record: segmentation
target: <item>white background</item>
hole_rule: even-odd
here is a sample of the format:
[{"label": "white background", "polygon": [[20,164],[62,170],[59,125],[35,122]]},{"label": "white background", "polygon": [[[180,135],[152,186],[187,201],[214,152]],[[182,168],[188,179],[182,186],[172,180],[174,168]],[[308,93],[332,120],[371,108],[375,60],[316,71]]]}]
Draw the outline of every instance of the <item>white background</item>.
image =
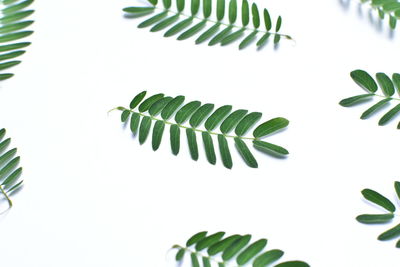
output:
[{"label": "white background", "polygon": [[[380,71],[390,73],[400,71],[398,63],[399,38],[389,38],[386,22],[381,31],[370,22],[366,8],[359,11],[355,0],[347,10],[337,1],[258,1],[260,7],[267,6],[274,19],[280,13],[283,18],[282,32],[292,35],[297,42],[284,41],[276,52],[271,44],[258,53],[254,46],[239,52],[236,44],[224,48],[193,45],[194,39],[181,42],[135,27],[143,19],[131,20],[123,18],[122,8],[137,3],[133,0],[40,1],[35,2],[35,33],[30,39],[33,43],[20,66],[14,68],[16,76],[0,86],[0,126],[6,128],[21,156],[24,169],[25,188],[14,198],[15,207],[0,220],[1,238],[0,246],[1,266],[16,267],[118,266],[153,267],[174,266],[165,259],[173,257],[166,251],[175,243],[183,244],[194,233],[204,230],[253,235],[270,239],[268,248],[280,248],[286,252],[285,260],[301,259],[316,267],[396,267],[400,259],[399,250],[395,248],[395,242],[379,242],[375,238],[390,226],[368,226],[357,223],[354,218],[359,214],[378,210],[361,199],[360,191],[367,186],[394,198],[393,180],[399,179],[399,140],[395,122],[385,127],[377,127],[378,115],[366,121],[359,120],[359,116],[370,104],[347,109],[336,104],[343,98],[363,93],[349,77],[349,72],[360,67],[372,73]],[[153,152],[149,141],[142,147],[121,124],[118,111],[107,115],[107,110],[120,105],[127,106],[133,96],[143,90],[175,96],[181,94],[186,96],[188,101],[195,100],[263,112],[265,120],[279,116],[287,117],[291,121],[288,130],[272,137],[269,141],[285,146],[292,154],[284,161],[254,152],[260,166],[257,170],[246,167],[231,145],[235,163],[232,170],[225,169],[219,161],[216,166],[208,165],[202,150],[198,162],[191,161],[184,138],[181,152],[177,157],[171,156],[167,135],[159,152]]]}]

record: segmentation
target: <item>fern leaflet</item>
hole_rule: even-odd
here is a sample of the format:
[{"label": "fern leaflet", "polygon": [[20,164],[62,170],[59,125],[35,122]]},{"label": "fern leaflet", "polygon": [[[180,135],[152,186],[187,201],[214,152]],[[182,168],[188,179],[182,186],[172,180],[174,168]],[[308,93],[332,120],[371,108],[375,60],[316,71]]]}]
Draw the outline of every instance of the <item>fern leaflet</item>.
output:
[{"label": "fern leaflet", "polygon": [[388,19],[389,26],[391,29],[395,29],[397,25],[397,20],[399,20],[400,18],[400,3],[396,0],[361,0],[361,3],[369,3],[372,9],[377,11],[378,16],[382,21],[387,15]]}]

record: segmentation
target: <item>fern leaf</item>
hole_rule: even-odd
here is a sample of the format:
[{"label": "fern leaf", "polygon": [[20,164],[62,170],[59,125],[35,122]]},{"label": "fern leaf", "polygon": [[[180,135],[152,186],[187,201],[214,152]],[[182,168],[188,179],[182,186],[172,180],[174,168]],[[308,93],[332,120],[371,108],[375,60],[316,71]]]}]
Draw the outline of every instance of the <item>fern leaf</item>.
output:
[{"label": "fern leaf", "polygon": [[8,207],[6,210],[12,208],[13,204],[11,200],[11,195],[22,187],[23,182],[20,178],[22,173],[22,169],[23,168],[19,167],[20,157],[16,155],[18,150],[15,148],[7,150],[11,142],[11,138],[4,139],[6,134],[6,130],[4,128],[0,130],[0,196],[4,197],[2,199],[7,201]]},{"label": "fern leaf", "polygon": [[[233,110],[231,105],[221,106],[214,111],[214,104],[209,103],[201,105],[201,101],[191,101],[184,105],[185,96],[170,97],[158,94],[145,98],[146,92],[144,91],[135,96],[130,103],[129,108],[119,107],[115,109],[121,111],[121,122],[126,123],[130,120],[130,128],[134,137],[138,132],[140,144],[144,144],[152,130],[151,141],[153,150],[158,150],[161,144],[166,125],[169,124],[170,143],[172,154],[178,155],[180,150],[181,130],[185,130],[190,155],[193,160],[197,160],[199,156],[197,133],[201,133],[206,158],[209,163],[214,165],[217,161],[216,149],[219,149],[219,155],[224,166],[230,170],[233,166],[233,162],[228,140],[234,141],[239,153],[247,165],[254,168],[258,167],[258,163],[245,141],[252,141],[254,148],[267,154],[275,153],[286,156],[289,152],[285,148],[260,140],[262,138],[288,126],[289,121],[283,118],[275,118],[259,125],[255,130],[252,137],[245,137],[246,133],[260,120],[262,114],[258,112],[249,112],[244,109]],[[214,138],[217,138],[218,146],[214,146]],[[228,135],[234,130],[235,135]]]},{"label": "fern leaf", "polygon": [[[20,42],[20,40],[29,36],[34,32],[26,29],[33,24],[33,20],[24,20],[34,13],[34,10],[28,8],[33,4],[34,0],[23,0],[21,1],[3,1],[2,3],[0,21],[0,43],[4,43],[0,47],[0,52],[8,52],[6,53],[0,53],[0,71],[6,70],[20,64],[21,60],[12,60],[20,57],[25,54],[25,50],[20,50],[30,45],[30,42]],[[0,80],[5,80],[14,76],[14,73],[0,73]]]},{"label": "fern leaf", "polygon": [[[251,42],[257,38],[257,34],[262,33],[261,37],[257,42],[257,46],[260,47],[266,44],[269,36],[273,35],[275,44],[279,42],[283,38],[291,40],[292,38],[288,35],[279,33],[282,23],[282,18],[278,15],[275,25],[275,31],[271,31],[273,26],[271,15],[265,7],[262,14],[265,26],[265,30],[260,30],[261,19],[258,7],[255,3],[249,4],[248,0],[242,0],[240,4],[235,0],[230,0],[227,2],[224,0],[215,0],[215,10],[213,10],[213,0],[202,0],[202,11],[200,11],[200,0],[176,0],[176,11],[172,7],[171,0],[163,0],[160,4],[155,0],[150,1],[151,6],[137,6],[127,7],[123,9],[124,13],[135,15],[131,17],[140,17],[152,14],[156,11],[160,11],[155,15],[153,15],[140,23],[137,28],[153,27],[149,30],[152,32],[160,31],[165,29],[164,37],[170,37],[179,33],[177,40],[186,40],[199,34],[195,41],[196,45],[209,40],[208,45],[211,46],[218,44],[225,46],[240,40],[239,49],[243,49],[250,45]],[[190,10],[189,14],[185,14],[186,1],[190,1]],[[241,25],[238,24],[238,15],[241,19]],[[206,24],[212,24],[211,26],[206,29]],[[252,21],[252,26],[249,26],[250,20]],[[220,25],[225,25],[222,29]],[[212,15],[216,18],[214,21]],[[193,22],[194,26],[190,26]]]},{"label": "fern leaf", "polygon": [[[208,267],[216,265],[221,267],[229,265],[227,261],[235,261],[238,266],[246,266],[261,267],[272,266],[271,264],[280,260],[285,253],[281,250],[276,249],[264,251],[267,245],[267,239],[260,239],[251,243],[251,235],[232,235],[221,240],[225,233],[224,232],[220,232],[207,236],[207,232],[200,232],[189,239],[185,246],[175,245],[171,248],[178,250],[175,257],[176,261],[181,264],[184,260],[184,255],[186,254],[190,255],[191,265],[192,267],[199,266],[201,258],[204,267]],[[309,267],[309,265],[302,261],[285,261],[273,266],[298,267]],[[222,256],[216,256],[221,252]]]},{"label": "fern leaf", "polygon": [[[350,73],[353,80],[362,88],[367,91],[367,94],[363,94],[344,99],[338,103],[344,107],[348,107],[364,103],[365,101],[377,98],[383,98],[364,111],[360,118],[364,120],[369,118],[373,115],[387,107],[389,103],[399,102],[400,98],[393,97],[396,91],[399,93],[400,83],[400,74],[394,73],[391,78],[386,74],[381,72],[376,74],[376,81],[366,72],[362,70],[356,70]],[[383,115],[377,124],[381,126],[388,124],[400,111],[400,104],[398,103]],[[378,83],[382,93],[378,93]]]},{"label": "fern leaf", "polygon": [[[361,191],[365,199],[381,207],[390,213],[382,214],[363,214],[356,217],[357,221],[364,224],[386,224],[392,222],[395,217],[396,206],[389,199],[375,191],[370,189],[365,189]],[[400,224],[398,224],[378,236],[378,240],[383,241],[391,240],[400,236]],[[396,181],[394,185],[395,190],[398,197],[400,200],[400,182]],[[398,246],[400,241],[395,245],[398,249],[400,246]]]}]

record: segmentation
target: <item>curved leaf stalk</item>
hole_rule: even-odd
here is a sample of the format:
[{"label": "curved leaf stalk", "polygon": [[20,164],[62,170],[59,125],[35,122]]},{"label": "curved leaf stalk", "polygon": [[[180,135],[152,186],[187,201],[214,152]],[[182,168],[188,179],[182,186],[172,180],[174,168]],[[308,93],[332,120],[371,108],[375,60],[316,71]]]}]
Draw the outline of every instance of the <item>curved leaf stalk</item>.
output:
[{"label": "curved leaf stalk", "polygon": [[[200,34],[194,43],[199,44],[210,39],[208,45],[212,46],[218,44],[224,46],[232,43],[238,40],[242,39],[239,45],[239,49],[244,49],[257,39],[257,35],[261,36],[256,43],[257,47],[261,47],[267,44],[271,36],[275,45],[279,43],[282,38],[290,40],[293,40],[291,36],[279,32],[282,25],[282,19],[279,15],[275,25],[275,30],[271,30],[273,25],[268,9],[263,9],[263,14],[265,30],[259,29],[261,24],[259,11],[257,6],[254,2],[250,7],[248,0],[243,0],[240,10],[238,12],[237,0],[232,0],[226,5],[225,0],[217,0],[216,7],[216,19],[211,19],[212,7],[212,0],[203,0],[203,17],[198,15],[200,7],[200,0],[190,0],[191,8],[191,14],[186,14],[183,12],[185,7],[185,0],[176,0],[176,11],[171,9],[171,0],[163,0],[163,7],[157,6],[158,0],[148,0],[152,6],[140,7],[130,7],[124,8],[125,13],[135,16],[143,16],[148,15],[158,10],[158,14],[140,23],[137,27],[142,28],[152,26],[150,31],[154,32],[169,28],[164,35],[164,37],[169,37],[184,31],[176,38],[179,40],[185,40],[197,34]],[[237,17],[240,11],[242,21],[241,25],[236,23]],[[203,31],[208,24],[213,24],[207,30]],[[224,20],[225,14],[227,10],[228,19]],[[198,21],[195,25],[191,26],[194,21]],[[252,26],[248,26],[252,18]]]},{"label": "curved leaf stalk", "polygon": [[[357,84],[367,92],[364,94],[358,95],[341,100],[339,104],[345,107],[351,107],[363,103],[376,97],[383,98],[383,99],[377,102],[365,111],[362,114],[360,118],[364,120],[369,118],[380,111],[387,107],[389,103],[394,103],[398,102],[395,106],[388,110],[381,118],[377,124],[381,126],[388,124],[392,120],[400,113],[400,98],[393,97],[396,91],[400,96],[400,74],[394,73],[391,78],[384,73],[376,73],[374,80],[368,73],[362,70],[356,70],[351,72],[350,76],[354,81]],[[377,93],[379,84],[382,94]],[[397,129],[400,129],[400,121],[397,126]]]},{"label": "curved leaf stalk", "polygon": [[276,267],[309,267],[308,264],[302,261],[288,261],[277,264],[274,264],[284,256],[284,251],[277,249],[265,250],[268,242],[267,239],[261,239],[251,243],[251,235],[232,235],[224,238],[226,232],[218,232],[210,235],[206,232],[199,232],[188,239],[185,246],[175,245],[171,248],[177,250],[175,260],[179,263],[183,263],[185,254],[190,256],[192,267],[199,267],[201,262],[203,267],[212,267],[211,262],[221,267],[229,266],[236,267],[250,266],[257,267],[275,266]]},{"label": "curved leaf stalk", "polygon": [[7,149],[11,142],[11,138],[4,139],[6,133],[6,129],[0,129],[0,193],[8,203],[8,208],[0,213],[1,214],[12,208],[13,204],[10,196],[22,187],[23,181],[19,179],[22,173],[22,168],[18,167],[20,159],[20,157],[16,156],[17,149],[15,148],[8,150]]},{"label": "curved leaf stalk", "polygon": [[[140,144],[144,144],[147,138],[151,133],[153,150],[157,150],[161,143],[166,126],[169,127],[171,151],[175,155],[179,154],[180,148],[181,130],[186,133],[189,150],[192,159],[196,161],[199,157],[197,135],[200,134],[203,142],[206,157],[209,163],[215,165],[217,160],[213,136],[217,138],[220,155],[223,165],[227,168],[231,169],[233,165],[228,139],[233,139],[237,150],[247,165],[254,168],[258,167],[258,163],[249,149],[245,141],[251,141],[254,147],[262,152],[281,156],[285,156],[289,153],[285,148],[260,140],[265,137],[287,127],[290,122],[284,118],[274,118],[259,125],[253,132],[253,137],[247,137],[246,133],[261,119],[262,114],[258,112],[251,112],[241,109],[232,112],[232,106],[228,105],[220,107],[214,111],[214,105],[209,103],[202,105],[200,101],[194,101],[184,104],[185,96],[170,97],[158,94],[145,98],[147,92],[143,91],[134,97],[128,108],[118,107],[112,110],[121,110],[121,121],[125,123],[130,120],[130,129],[134,135],[138,134]],[[214,131],[219,128],[219,132]],[[229,133],[234,131],[234,135]]]},{"label": "curved leaf stalk", "polygon": [[[395,216],[399,216],[395,214],[396,208],[395,204],[387,198],[379,193],[373,190],[369,189],[365,189],[361,191],[364,198],[368,201],[382,208],[386,212],[378,214],[363,214],[356,217],[357,221],[364,224],[387,224],[392,222]],[[386,241],[398,238],[398,240],[395,247],[400,248],[400,223],[395,226],[384,232],[378,236],[378,240],[382,241]],[[396,181],[395,180],[394,185],[395,191],[399,201],[400,199],[400,182]]]},{"label": "curved leaf stalk", "polygon": [[365,4],[366,3],[370,4],[369,5],[372,10],[376,10],[378,15],[379,19],[383,20],[386,15],[388,18],[389,26],[391,29],[395,29],[397,25],[397,20],[399,20],[400,18],[400,3],[396,0],[361,0],[361,3]]},{"label": "curved leaf stalk", "polygon": [[[25,20],[30,16],[35,12],[28,7],[35,1],[33,0],[0,0],[0,8],[1,12],[0,19],[0,71],[2,72],[21,63],[17,58],[21,56],[27,51],[23,50],[32,43],[28,42],[21,42],[19,41],[31,35],[34,32],[26,29],[35,22],[32,20]],[[11,78],[15,74],[9,73],[0,73],[0,81]]]}]

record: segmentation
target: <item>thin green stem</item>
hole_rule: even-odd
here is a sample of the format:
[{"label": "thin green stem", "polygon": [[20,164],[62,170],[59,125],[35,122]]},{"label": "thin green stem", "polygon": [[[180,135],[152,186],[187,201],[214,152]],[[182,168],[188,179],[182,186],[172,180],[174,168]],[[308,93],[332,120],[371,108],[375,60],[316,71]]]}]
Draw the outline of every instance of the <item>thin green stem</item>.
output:
[{"label": "thin green stem", "polygon": [[244,26],[240,26],[233,24],[228,24],[221,21],[217,21],[207,18],[202,18],[195,15],[188,15],[184,13],[175,11],[168,9],[158,7],[154,6],[155,9],[159,10],[166,11],[174,15],[176,15],[178,14],[188,18],[191,17],[192,17],[199,20],[205,20],[214,24],[220,23],[220,24],[228,27],[231,26],[234,28],[239,29],[243,29],[251,31],[255,31],[266,34],[266,33],[270,33],[272,35],[278,35],[287,39],[295,42],[293,38],[289,35],[279,33],[275,32],[265,31],[252,28],[249,28]]},{"label": "thin green stem", "polygon": [[[124,110],[127,110],[131,113],[136,113],[138,114],[142,117],[148,117],[155,121],[161,121],[166,124],[169,125],[176,125],[181,128],[184,129],[191,129],[195,131],[195,132],[199,132],[201,133],[206,132],[210,134],[210,135],[214,135],[219,136],[217,135],[221,134],[228,138],[239,138],[245,140],[253,140],[251,141],[257,140],[257,138],[229,135],[221,133],[213,132],[205,130],[201,130],[196,128],[185,126],[180,124],[174,123],[161,119],[157,118],[153,116],[149,115],[139,112],[134,112],[133,110],[124,108]],[[119,107],[111,110],[109,111],[117,110],[121,110],[121,107]]]},{"label": "thin green stem", "polygon": [[7,194],[2,187],[1,185],[0,187],[0,191],[4,196],[7,201],[9,206],[5,211],[1,212],[2,213],[6,212],[8,210],[12,207],[12,202],[8,195]]},{"label": "thin green stem", "polygon": [[390,98],[397,101],[400,101],[400,98],[389,97],[387,96],[376,94],[373,95],[378,97],[385,98]]},{"label": "thin green stem", "polygon": [[[226,262],[222,261],[222,262],[207,255],[202,254],[197,251],[192,250],[186,247],[183,247],[179,245],[176,245],[175,248],[180,250],[181,249],[185,250],[187,253],[192,254],[192,253],[199,257],[203,258],[204,257],[217,264],[226,264]],[[241,267],[239,266],[234,266],[237,267]]]}]

